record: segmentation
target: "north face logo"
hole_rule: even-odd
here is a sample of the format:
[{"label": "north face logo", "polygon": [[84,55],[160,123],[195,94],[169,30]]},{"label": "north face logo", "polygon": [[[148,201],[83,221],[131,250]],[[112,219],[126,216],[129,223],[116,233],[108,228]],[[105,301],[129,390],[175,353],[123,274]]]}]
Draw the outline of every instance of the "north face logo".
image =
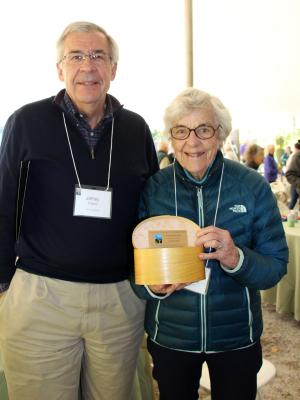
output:
[{"label": "north face logo", "polygon": [[233,205],[235,206],[228,208],[232,211],[236,213],[246,213],[247,211],[246,207],[243,205]]}]

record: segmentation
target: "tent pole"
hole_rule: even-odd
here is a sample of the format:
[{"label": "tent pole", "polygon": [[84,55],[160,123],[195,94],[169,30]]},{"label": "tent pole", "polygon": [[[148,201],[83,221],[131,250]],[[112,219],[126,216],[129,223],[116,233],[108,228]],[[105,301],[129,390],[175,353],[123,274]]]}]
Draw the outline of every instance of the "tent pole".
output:
[{"label": "tent pole", "polygon": [[185,0],[185,28],[186,50],[186,85],[192,87],[193,85],[193,4],[193,0]]}]

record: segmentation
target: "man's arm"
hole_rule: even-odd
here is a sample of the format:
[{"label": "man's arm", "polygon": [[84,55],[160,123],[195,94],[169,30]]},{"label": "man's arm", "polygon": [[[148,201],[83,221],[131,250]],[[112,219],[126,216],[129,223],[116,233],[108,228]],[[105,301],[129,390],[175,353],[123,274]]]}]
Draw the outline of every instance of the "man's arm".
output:
[{"label": "man's arm", "polygon": [[294,154],[296,155],[293,155],[290,163],[288,168],[286,172],[286,178],[289,183],[296,186],[298,192],[300,192],[300,158],[298,154]]},{"label": "man's arm", "polygon": [[0,283],[0,295],[7,291],[9,287],[9,283]]},{"label": "man's arm", "polygon": [[22,148],[22,125],[19,120],[17,113],[14,113],[8,120],[5,126],[0,151],[0,281],[2,291],[6,291],[15,272],[15,266],[16,256],[15,252],[16,230],[16,212],[17,198],[20,170],[20,164]]}]

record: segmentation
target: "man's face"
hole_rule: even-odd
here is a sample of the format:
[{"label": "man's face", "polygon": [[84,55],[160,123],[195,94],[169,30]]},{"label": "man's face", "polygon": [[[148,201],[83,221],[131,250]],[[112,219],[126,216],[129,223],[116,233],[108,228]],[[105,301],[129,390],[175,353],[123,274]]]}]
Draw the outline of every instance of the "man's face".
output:
[{"label": "man's face", "polygon": [[[109,90],[110,82],[114,80],[116,73],[117,65],[111,63],[109,46],[106,38],[101,32],[72,32],[66,37],[64,45],[64,56],[68,56],[57,64],[58,75],[60,80],[65,82],[65,86],[68,94],[78,109],[83,111],[88,107],[102,107],[104,103],[107,91]],[[108,55],[102,62],[95,62],[87,57],[80,63],[74,63],[71,59],[70,55],[74,55],[76,53],[88,54],[95,53]]]}]

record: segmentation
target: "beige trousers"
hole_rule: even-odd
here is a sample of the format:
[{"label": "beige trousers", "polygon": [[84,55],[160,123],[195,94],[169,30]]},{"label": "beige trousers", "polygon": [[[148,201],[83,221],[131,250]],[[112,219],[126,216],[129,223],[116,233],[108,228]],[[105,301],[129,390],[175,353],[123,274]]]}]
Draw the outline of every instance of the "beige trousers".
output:
[{"label": "beige trousers", "polygon": [[53,279],[28,273],[18,269],[14,276],[9,289],[0,299],[0,349],[7,381],[10,400],[76,400],[81,381],[82,400],[129,400],[137,359],[143,335],[144,302],[137,298],[133,292],[128,281],[111,284],[99,284],[77,283]]}]

